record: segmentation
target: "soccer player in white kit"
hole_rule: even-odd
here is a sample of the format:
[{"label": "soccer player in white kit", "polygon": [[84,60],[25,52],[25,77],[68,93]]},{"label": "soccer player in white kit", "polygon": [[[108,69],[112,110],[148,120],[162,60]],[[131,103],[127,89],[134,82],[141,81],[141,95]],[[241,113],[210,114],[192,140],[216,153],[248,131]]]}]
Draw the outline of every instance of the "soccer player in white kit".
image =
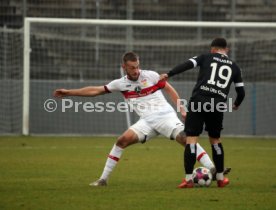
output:
[{"label": "soccer player in white kit", "polygon": [[[186,138],[184,132],[184,125],[179,119],[175,111],[165,98],[161,91],[162,88],[167,93],[174,104],[177,105],[177,101],[179,97],[176,91],[168,82],[159,80],[159,74],[153,71],[147,70],[141,70],[138,55],[132,52],[126,52],[122,58],[122,67],[126,74],[124,77],[112,81],[106,85],[100,86],[90,86],[78,89],[58,89],[54,91],[54,96],[58,97],[71,96],[95,96],[119,91],[121,92],[131,108],[140,116],[139,120],[125,131],[117,140],[109,154],[103,171],[101,177],[96,181],[90,184],[92,186],[106,186],[109,176],[118,162],[125,148],[131,145],[139,142],[144,143],[153,137],[161,134],[170,139],[174,139],[183,146],[185,147]],[[197,145],[197,160],[204,166],[209,169],[214,170],[214,165],[205,151],[198,143]],[[184,107],[180,106],[180,111],[183,118],[185,119],[186,113]]]}]

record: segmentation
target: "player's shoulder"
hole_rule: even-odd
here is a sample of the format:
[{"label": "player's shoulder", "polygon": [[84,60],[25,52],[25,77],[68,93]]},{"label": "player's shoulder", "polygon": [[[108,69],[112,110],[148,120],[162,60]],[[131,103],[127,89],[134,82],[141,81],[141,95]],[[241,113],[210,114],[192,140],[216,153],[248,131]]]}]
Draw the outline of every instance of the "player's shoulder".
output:
[{"label": "player's shoulder", "polygon": [[142,81],[144,80],[153,81],[151,82],[156,83],[158,81],[159,81],[160,76],[156,71],[150,70],[141,70],[140,80]]},{"label": "player's shoulder", "polygon": [[198,60],[196,61],[201,60],[206,60],[204,59],[208,58],[212,56],[211,53],[203,53],[192,57],[191,59]]},{"label": "player's shoulder", "polygon": [[126,88],[130,86],[132,86],[130,85],[136,82],[133,81],[128,79],[126,74],[125,76],[123,76],[119,78],[115,79],[111,81],[106,85],[107,87],[111,92],[115,90],[120,91],[122,91]]},{"label": "player's shoulder", "polygon": [[241,71],[239,70],[241,70],[239,66],[236,61],[235,61],[229,57],[227,55],[226,57],[228,61],[231,65],[233,70]]},{"label": "player's shoulder", "polygon": [[159,76],[159,75],[156,71],[152,70],[141,70],[141,75],[144,76]]},{"label": "player's shoulder", "polygon": [[240,67],[237,63],[233,61],[233,69],[237,74],[241,74],[242,73],[242,69]]},{"label": "player's shoulder", "polygon": [[120,78],[115,79],[110,82],[119,83],[126,80],[127,78],[126,74],[125,76],[123,76]]},{"label": "player's shoulder", "polygon": [[229,59],[233,62],[233,66],[234,66],[239,69],[240,69],[240,67],[236,61]]},{"label": "player's shoulder", "polygon": [[139,71],[141,71],[141,73],[146,74],[152,74],[156,73],[157,75],[157,72],[153,70],[146,70],[144,69]]},{"label": "player's shoulder", "polygon": [[109,82],[109,85],[113,85],[114,86],[119,87],[123,84],[129,82],[129,80],[127,80],[127,76],[126,75],[120,78],[115,79]]},{"label": "player's shoulder", "polygon": [[202,58],[203,57],[207,59],[213,59],[213,57],[220,57],[221,54],[216,53],[212,53],[210,52],[208,53],[202,54]]}]

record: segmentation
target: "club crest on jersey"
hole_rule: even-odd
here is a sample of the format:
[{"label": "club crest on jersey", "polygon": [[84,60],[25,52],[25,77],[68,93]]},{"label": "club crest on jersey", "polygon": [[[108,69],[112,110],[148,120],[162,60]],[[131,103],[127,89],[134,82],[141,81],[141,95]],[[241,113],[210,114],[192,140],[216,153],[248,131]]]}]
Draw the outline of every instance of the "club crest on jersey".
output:
[{"label": "club crest on jersey", "polygon": [[142,88],[140,86],[136,86],[138,87],[135,87],[134,91],[139,94],[141,92]]},{"label": "club crest on jersey", "polygon": [[146,78],[142,80],[141,81],[141,82],[143,86],[147,86],[147,79]]}]

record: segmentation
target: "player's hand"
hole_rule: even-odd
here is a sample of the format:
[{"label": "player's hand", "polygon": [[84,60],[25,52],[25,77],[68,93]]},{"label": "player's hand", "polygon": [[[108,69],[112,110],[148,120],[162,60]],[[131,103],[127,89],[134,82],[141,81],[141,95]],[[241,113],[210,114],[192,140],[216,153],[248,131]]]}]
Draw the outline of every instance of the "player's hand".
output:
[{"label": "player's hand", "polygon": [[166,74],[161,74],[160,76],[160,80],[168,80],[168,75]]},{"label": "player's hand", "polygon": [[64,89],[58,89],[54,91],[53,95],[56,97],[60,98],[68,95],[69,91],[70,90]]},{"label": "player's hand", "polygon": [[238,110],[239,106],[233,105],[232,109],[233,107],[233,110]]},{"label": "player's hand", "polygon": [[185,122],[187,114],[186,111],[181,111],[181,115],[183,120],[183,122]]},{"label": "player's hand", "polygon": [[185,122],[187,114],[184,107],[182,106],[184,105],[180,105],[180,111],[183,121],[184,122]]}]

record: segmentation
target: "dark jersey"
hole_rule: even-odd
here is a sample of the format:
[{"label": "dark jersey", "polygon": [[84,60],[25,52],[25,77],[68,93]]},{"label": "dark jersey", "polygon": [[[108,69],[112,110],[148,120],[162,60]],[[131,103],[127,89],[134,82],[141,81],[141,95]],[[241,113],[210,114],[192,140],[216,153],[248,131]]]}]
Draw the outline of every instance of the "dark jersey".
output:
[{"label": "dark jersey", "polygon": [[192,99],[196,99],[202,101],[209,100],[210,98],[214,98],[215,102],[225,102],[229,93],[230,87],[233,81],[236,87],[242,87],[244,86],[241,74],[241,71],[237,64],[228,58],[226,55],[217,53],[209,53],[207,54],[203,54],[199,56],[189,59],[194,65],[194,67],[199,66],[200,68],[199,73],[196,84],[193,90]]}]

